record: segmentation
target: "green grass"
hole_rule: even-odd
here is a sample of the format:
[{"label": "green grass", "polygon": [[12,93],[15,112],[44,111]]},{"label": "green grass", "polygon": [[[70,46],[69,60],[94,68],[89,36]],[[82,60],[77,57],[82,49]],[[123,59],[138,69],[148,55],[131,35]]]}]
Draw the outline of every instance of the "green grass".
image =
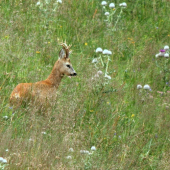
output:
[{"label": "green grass", "polygon": [[[29,169],[80,169],[89,170],[94,169],[98,170],[129,169],[144,169],[148,170],[159,169],[170,169],[169,152],[170,144],[169,140],[170,104],[169,94],[170,88],[166,83],[170,81],[170,72],[169,59],[163,58],[155,58],[155,56],[164,45],[170,45],[169,2],[157,0],[153,1],[141,0],[136,1],[126,0],[127,6],[124,10],[114,32],[113,29],[120,11],[118,8],[110,23],[106,21],[105,11],[115,11],[108,8],[102,10],[101,1],[95,0],[63,0],[62,4],[58,3],[54,12],[55,1],[51,0],[48,5],[42,1],[43,7],[36,6],[36,1],[29,0],[25,1],[15,0],[11,1],[5,0],[0,2],[0,75],[0,156],[7,159],[6,169],[18,170]],[[73,53],[70,57],[72,64],[78,75],[72,79],[64,78],[58,90],[56,105],[47,112],[45,116],[29,105],[14,112],[9,106],[9,96],[15,86],[22,82],[34,82],[46,79],[50,73],[55,62],[58,58],[58,54],[61,47],[59,44],[66,40],[67,44],[72,44]],[[91,61],[99,55],[95,53],[97,46],[112,51],[108,70],[111,80],[104,79],[104,74],[98,78],[92,79],[99,69],[105,71],[107,58],[103,58],[105,65],[104,69],[99,62],[97,69]],[[89,151],[92,145],[98,149],[90,155],[80,153],[80,149]],[[144,85],[149,84],[152,91],[136,88],[138,84]],[[115,0],[116,8],[121,1]],[[73,148],[75,152],[69,152],[69,148]],[[163,95],[156,92],[163,91]],[[73,159],[66,159],[70,155]],[[8,116],[7,120],[4,116]]]}]

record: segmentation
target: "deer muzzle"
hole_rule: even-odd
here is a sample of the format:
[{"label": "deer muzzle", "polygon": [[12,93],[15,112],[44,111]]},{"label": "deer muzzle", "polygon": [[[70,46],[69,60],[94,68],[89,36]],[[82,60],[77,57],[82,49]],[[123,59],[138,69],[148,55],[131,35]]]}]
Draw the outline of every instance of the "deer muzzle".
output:
[{"label": "deer muzzle", "polygon": [[69,76],[77,76],[77,73],[75,71],[74,73]]}]

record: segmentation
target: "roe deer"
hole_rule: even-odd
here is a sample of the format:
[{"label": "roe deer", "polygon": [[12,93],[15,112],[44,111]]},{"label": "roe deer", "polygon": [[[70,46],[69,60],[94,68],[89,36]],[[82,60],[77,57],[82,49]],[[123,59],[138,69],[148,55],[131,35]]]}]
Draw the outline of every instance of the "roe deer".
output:
[{"label": "roe deer", "polygon": [[36,101],[41,105],[45,104],[45,102],[54,102],[56,98],[56,93],[59,85],[64,75],[71,76],[76,76],[77,74],[73,68],[71,64],[69,56],[72,51],[70,49],[71,46],[67,46],[67,44],[65,43],[61,43],[62,47],[63,47],[59,53],[59,58],[56,62],[53,68],[51,73],[46,80],[41,81],[34,83],[21,83],[16,86],[12,92],[10,98],[10,104],[17,107],[21,105],[23,101],[32,101]]}]

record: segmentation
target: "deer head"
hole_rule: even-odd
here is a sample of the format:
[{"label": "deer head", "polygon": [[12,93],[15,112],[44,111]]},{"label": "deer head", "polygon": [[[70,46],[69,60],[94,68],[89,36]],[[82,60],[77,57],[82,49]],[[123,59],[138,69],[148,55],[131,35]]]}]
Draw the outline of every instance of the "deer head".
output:
[{"label": "deer head", "polygon": [[60,73],[64,75],[71,76],[76,76],[77,74],[73,68],[71,63],[70,60],[69,55],[71,54],[72,50],[70,50],[71,45],[67,46],[67,44],[65,43],[63,43],[61,44],[63,48],[60,50],[59,54],[59,58],[58,62],[60,63]]}]

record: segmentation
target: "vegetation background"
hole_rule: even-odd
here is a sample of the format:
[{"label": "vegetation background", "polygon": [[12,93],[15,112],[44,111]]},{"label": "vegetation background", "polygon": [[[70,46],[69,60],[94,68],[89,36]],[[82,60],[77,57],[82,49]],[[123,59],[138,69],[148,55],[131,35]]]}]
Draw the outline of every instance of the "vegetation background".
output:
[{"label": "vegetation background", "polygon": [[[108,5],[104,8],[99,0],[65,0],[61,3],[55,0],[42,0],[38,3],[34,0],[0,0],[0,7],[0,156],[7,160],[7,164],[0,163],[1,169],[19,170],[30,169],[54,170],[59,169],[111,170],[118,169],[145,169],[149,170],[158,169],[170,169],[170,85],[170,72],[169,59],[163,57],[155,58],[155,54],[166,45],[170,45],[170,16],[169,12],[170,4],[169,0],[126,0],[127,7],[122,10],[119,6],[120,0],[113,0],[116,6],[113,10],[107,6],[113,1],[107,0]],[[61,48],[59,44],[66,40],[67,44],[72,44],[71,62],[78,75],[77,77],[70,79],[65,76],[58,90],[58,97],[55,108],[51,108],[50,114],[42,115],[33,108],[28,106],[21,108],[14,112],[9,105],[9,96],[15,86],[22,82],[34,82],[46,79],[50,73],[55,62],[58,58],[58,53]],[[107,79],[104,74],[94,78],[95,74],[100,70],[104,73],[107,59],[103,57],[105,65],[103,68],[99,61],[98,67],[91,61],[99,55],[95,51],[97,47],[112,51],[111,60],[108,66],[108,73],[111,79]],[[150,85],[151,90],[137,89],[137,84]],[[110,16],[103,15],[106,11],[110,12]],[[96,147],[96,151],[91,151],[92,146]]]}]

